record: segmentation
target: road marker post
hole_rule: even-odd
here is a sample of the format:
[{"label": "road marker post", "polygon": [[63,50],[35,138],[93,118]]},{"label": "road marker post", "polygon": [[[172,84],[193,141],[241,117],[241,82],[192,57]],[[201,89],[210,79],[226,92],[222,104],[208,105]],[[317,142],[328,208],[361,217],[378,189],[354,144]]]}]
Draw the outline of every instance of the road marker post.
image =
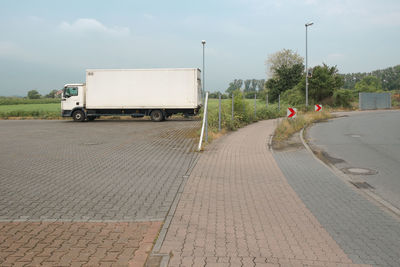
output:
[{"label": "road marker post", "polygon": [[295,108],[290,108],[290,106],[287,110],[287,118],[296,118],[297,114],[297,109]]},{"label": "road marker post", "polygon": [[198,151],[201,151],[202,141],[203,141],[203,137],[205,126],[207,122],[207,118],[206,120],[208,114],[207,113],[208,96],[208,92],[206,92],[204,107],[203,119],[201,131],[200,138],[198,146]]},{"label": "road marker post", "polygon": [[315,111],[317,112],[322,111],[322,105],[320,104],[316,104],[315,107]]}]

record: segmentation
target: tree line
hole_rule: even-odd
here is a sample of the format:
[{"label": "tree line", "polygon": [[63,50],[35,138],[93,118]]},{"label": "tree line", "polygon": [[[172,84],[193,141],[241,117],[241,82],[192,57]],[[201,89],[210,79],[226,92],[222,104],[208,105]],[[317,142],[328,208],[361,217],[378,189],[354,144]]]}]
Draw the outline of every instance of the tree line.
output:
[{"label": "tree line", "polygon": [[[260,93],[264,94],[264,89],[265,79],[245,79],[247,80],[239,79],[234,79],[234,81],[230,82],[228,87],[225,91],[225,94],[221,94],[221,98],[223,99],[230,98],[233,92],[237,90],[243,91],[244,93],[244,97],[247,98],[254,98],[255,93]],[[213,92],[209,94],[210,99],[211,98],[218,98],[219,96],[219,92]]]},{"label": "tree line", "polygon": [[59,94],[57,94],[58,90],[52,90],[47,94],[43,96],[36,90],[30,90],[29,92],[28,90],[27,97],[28,99],[32,99],[49,98],[59,98],[62,96]]},{"label": "tree line", "polygon": [[[284,49],[268,56],[266,61],[268,80],[246,80],[236,79],[230,83],[222,98],[230,97],[235,90],[243,91],[247,98],[253,98],[255,92],[263,99],[267,93],[270,102],[276,102],[279,96],[286,102],[291,105],[301,106],[305,104],[306,78],[308,74],[308,96],[310,105],[320,103],[335,106],[349,107],[352,101],[356,100],[359,92],[375,92],[396,90],[400,90],[400,65],[381,70],[377,70],[370,73],[339,74],[338,66],[329,66],[323,63],[305,70],[304,62],[304,58],[294,51],[288,49]],[[219,93],[214,93],[217,98]]]},{"label": "tree line", "polygon": [[356,85],[360,82],[364,80],[364,84],[367,84],[373,87],[375,87],[385,91],[391,91],[400,89],[400,65],[395,65],[397,66],[390,67],[383,69],[376,70],[371,72],[344,74],[342,76],[344,81],[343,88],[348,89],[357,90]]}]

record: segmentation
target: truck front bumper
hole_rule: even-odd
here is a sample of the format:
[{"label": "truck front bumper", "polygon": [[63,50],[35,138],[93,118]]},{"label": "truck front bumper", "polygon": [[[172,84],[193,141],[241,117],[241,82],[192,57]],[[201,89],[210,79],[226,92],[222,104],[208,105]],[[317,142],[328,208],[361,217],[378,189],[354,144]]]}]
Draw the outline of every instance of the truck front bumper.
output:
[{"label": "truck front bumper", "polygon": [[63,117],[71,117],[71,112],[73,111],[69,110],[62,110],[61,115]]}]

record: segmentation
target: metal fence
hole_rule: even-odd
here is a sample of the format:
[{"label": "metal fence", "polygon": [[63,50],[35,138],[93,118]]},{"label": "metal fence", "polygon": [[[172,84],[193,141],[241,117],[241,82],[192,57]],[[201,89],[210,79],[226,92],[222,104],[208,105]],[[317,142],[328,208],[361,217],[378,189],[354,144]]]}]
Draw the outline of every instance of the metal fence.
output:
[{"label": "metal fence", "polygon": [[391,107],[391,93],[359,93],[359,109],[362,110],[385,109],[390,109]]}]

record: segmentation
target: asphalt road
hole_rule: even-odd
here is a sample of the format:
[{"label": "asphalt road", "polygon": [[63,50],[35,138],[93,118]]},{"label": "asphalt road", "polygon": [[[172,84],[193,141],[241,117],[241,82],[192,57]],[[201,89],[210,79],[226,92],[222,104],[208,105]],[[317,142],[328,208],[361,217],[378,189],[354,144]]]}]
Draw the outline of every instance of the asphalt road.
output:
[{"label": "asphalt road", "polygon": [[[311,144],[325,151],[333,164],[338,168],[359,180],[364,181],[373,187],[376,194],[398,208],[400,208],[400,111],[374,111],[372,112],[362,112],[346,113],[345,117],[334,119],[324,123],[319,123],[310,128],[308,132],[308,137]],[[367,169],[372,171],[367,174],[356,174],[353,172],[348,173],[347,168]]]}]

